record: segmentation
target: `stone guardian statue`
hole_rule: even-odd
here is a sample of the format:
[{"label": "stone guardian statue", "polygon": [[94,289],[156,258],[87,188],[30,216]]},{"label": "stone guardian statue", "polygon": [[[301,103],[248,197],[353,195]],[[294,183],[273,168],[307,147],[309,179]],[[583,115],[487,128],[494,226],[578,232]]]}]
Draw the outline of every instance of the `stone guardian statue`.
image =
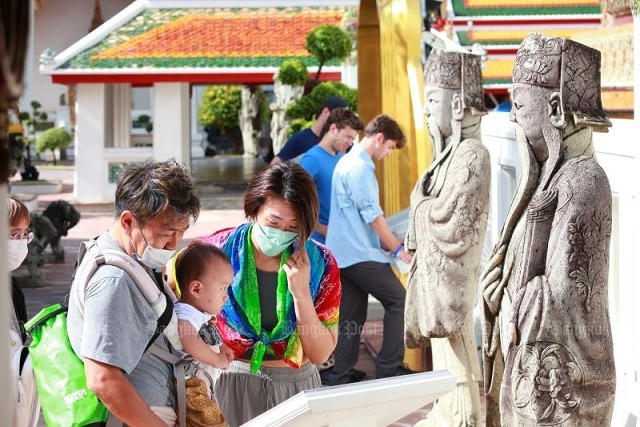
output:
[{"label": "stone guardian statue", "polygon": [[514,65],[511,120],[517,123],[516,139],[523,164],[522,176],[495,251],[482,275],[480,285],[484,308],[483,352],[487,401],[487,426],[524,426],[550,425],[575,426],[610,426],[615,392],[615,372],[608,304],[609,247],[611,231],[611,192],[607,176],[595,159],[592,138],[592,131],[606,131],[610,124],[602,109],[600,94],[600,52],[571,40],[530,33],[519,47]]},{"label": "stone guardian statue", "polygon": [[432,346],[433,369],[447,369],[458,378],[454,391],[436,401],[432,410],[420,425],[445,426],[478,426],[481,420],[478,382],[481,378],[472,314],[476,298],[480,262],[488,215],[490,179],[490,159],[488,151],[480,141],[481,116],[487,113],[482,90],[481,57],[471,54],[433,49],[425,65],[425,113],[434,145],[434,160],[418,181],[412,192],[408,231],[405,241],[406,248],[414,254],[410,269],[405,310],[405,343],[409,348]]}]

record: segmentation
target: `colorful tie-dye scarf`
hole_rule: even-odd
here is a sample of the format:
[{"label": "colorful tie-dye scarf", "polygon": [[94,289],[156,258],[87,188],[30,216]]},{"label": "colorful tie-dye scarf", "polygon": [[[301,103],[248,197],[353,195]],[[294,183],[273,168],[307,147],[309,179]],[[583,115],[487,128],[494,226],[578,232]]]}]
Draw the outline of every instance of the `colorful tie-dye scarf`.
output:
[{"label": "colorful tie-dye scarf", "polygon": [[[288,288],[286,273],[280,267],[278,274],[276,303],[277,323],[271,332],[262,329],[259,293],[251,234],[252,224],[244,224],[235,229],[221,230],[198,241],[214,244],[219,247],[229,256],[234,273],[234,279],[229,289],[229,298],[216,320],[216,324],[226,345],[231,348],[236,356],[243,354],[252,348],[251,367],[252,372],[257,372],[262,362],[265,352],[276,356],[296,368],[300,367],[304,356],[300,338],[296,329],[296,319],[292,296]],[[310,292],[319,320],[326,326],[334,326],[338,324],[339,306],[341,297],[339,271],[336,261],[326,247],[309,240],[305,244],[311,266],[310,283]],[[282,253],[280,263],[281,267],[295,248],[293,245]]]}]

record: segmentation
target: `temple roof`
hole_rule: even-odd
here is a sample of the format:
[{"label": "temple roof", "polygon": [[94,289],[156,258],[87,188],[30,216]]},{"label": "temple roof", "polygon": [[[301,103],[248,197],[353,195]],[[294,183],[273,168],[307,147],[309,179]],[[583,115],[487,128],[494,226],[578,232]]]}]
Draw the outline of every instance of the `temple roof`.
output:
[{"label": "temple roof", "polygon": [[600,0],[451,0],[453,11],[456,16],[514,16],[569,15],[592,14],[596,14],[600,13]]},{"label": "temple roof", "polygon": [[601,26],[601,17],[599,0],[452,0],[452,13],[449,17],[450,23],[459,43],[469,49],[475,44],[481,45],[487,52],[487,59],[483,73],[483,81],[486,89],[502,91],[511,85],[511,77],[515,54],[521,42],[528,33],[535,32],[560,37],[573,37],[585,32],[591,31]]},{"label": "temple roof", "polygon": [[[246,2],[223,0],[208,1],[186,0],[178,1],[138,0],[103,25],[41,67],[43,73],[52,74],[54,82],[63,83],[104,81],[108,82],[129,81],[133,83],[144,83],[139,80],[209,82],[249,80],[256,83],[271,83],[273,74],[285,59],[298,58],[311,68],[317,67],[317,61],[306,51],[305,44],[308,33],[319,25],[328,24],[339,25],[347,29],[354,29],[357,24],[357,0],[315,1],[304,0],[272,1],[256,0]],[[340,78],[336,62],[323,67],[325,78]]]}]

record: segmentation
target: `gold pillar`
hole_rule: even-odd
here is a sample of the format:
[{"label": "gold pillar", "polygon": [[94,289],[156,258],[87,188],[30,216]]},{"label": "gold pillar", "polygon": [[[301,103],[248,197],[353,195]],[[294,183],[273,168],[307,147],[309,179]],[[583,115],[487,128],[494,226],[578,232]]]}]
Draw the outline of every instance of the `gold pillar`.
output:
[{"label": "gold pillar", "polygon": [[381,205],[386,215],[391,215],[409,206],[409,194],[415,182],[430,160],[429,151],[424,149],[430,145],[425,135],[422,114],[422,88],[421,35],[422,27],[419,0],[361,0],[360,8],[358,38],[359,78],[359,113],[366,123],[379,113],[385,113],[397,120],[407,137],[407,146],[377,165],[377,174],[381,191]]}]

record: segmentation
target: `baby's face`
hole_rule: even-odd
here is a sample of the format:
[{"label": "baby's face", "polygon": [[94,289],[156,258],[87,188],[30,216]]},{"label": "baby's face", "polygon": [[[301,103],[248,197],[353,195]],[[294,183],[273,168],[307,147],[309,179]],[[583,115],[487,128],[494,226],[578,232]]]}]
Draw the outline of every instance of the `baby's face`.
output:
[{"label": "baby's face", "polygon": [[200,297],[201,306],[209,313],[215,315],[219,313],[227,299],[227,290],[233,279],[233,271],[230,265],[226,262],[217,259],[214,263],[210,263],[205,274],[201,279],[203,285]]}]

